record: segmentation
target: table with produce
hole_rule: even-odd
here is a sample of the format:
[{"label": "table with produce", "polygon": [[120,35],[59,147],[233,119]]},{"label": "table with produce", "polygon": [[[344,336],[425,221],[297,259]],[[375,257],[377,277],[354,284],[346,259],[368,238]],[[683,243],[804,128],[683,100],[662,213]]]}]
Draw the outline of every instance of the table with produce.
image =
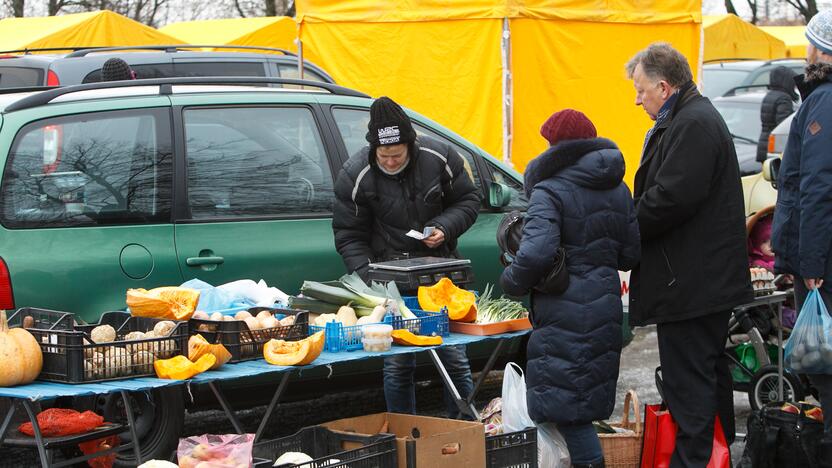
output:
[{"label": "table with produce", "polygon": [[[62,443],[80,445],[85,456],[69,462],[88,460],[95,466],[111,466],[120,433],[133,428],[108,423],[91,411],[79,412],[72,409],[49,409],[36,414],[31,403],[65,397],[122,392],[128,420],[133,421],[127,393],[189,382],[209,384],[240,436],[208,436],[193,443],[184,459],[180,442],[180,466],[251,466],[253,447],[274,442],[259,439],[293,372],[308,368],[403,353],[428,352],[460,408],[479,419],[472,397],[461,399],[434,350],[441,346],[464,345],[490,339],[505,340],[528,332],[530,325],[523,304],[504,297],[494,297],[490,285],[479,294],[459,287],[447,278],[419,288],[416,296],[402,297],[394,282],[365,284],[358,275],[346,275],[335,281],[321,282],[305,281],[298,296],[288,296],[264,283],[244,280],[215,287],[194,279],[181,286],[127,290],[125,311],[104,313],[97,324],[84,324],[71,313],[29,308],[0,313],[0,358],[5,363],[0,375],[0,397],[13,400],[0,428],[0,445],[28,446],[39,450],[43,466],[53,466],[50,453]],[[271,371],[282,378],[256,433],[246,435],[216,382],[262,375]],[[501,348],[497,346],[475,387],[474,393],[493,365]],[[313,461],[314,453],[300,457],[286,456],[287,466],[301,466],[291,460]],[[277,447],[269,455],[269,466],[283,455]],[[13,416],[20,406],[26,414],[25,425]],[[137,442],[121,446],[140,453]],[[362,445],[380,444],[379,440],[362,439]]]}]

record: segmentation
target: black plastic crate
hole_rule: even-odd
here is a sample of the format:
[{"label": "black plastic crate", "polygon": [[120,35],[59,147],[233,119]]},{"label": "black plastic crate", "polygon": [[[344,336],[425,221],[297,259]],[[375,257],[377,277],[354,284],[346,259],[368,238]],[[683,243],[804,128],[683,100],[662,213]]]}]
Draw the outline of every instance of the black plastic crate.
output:
[{"label": "black plastic crate", "polygon": [[254,316],[265,310],[274,314],[291,315],[295,316],[295,323],[291,325],[255,330],[251,330],[243,320],[223,321],[217,321],[192,318],[189,322],[190,334],[201,334],[210,344],[223,344],[232,356],[230,363],[263,358],[263,347],[270,339],[278,339],[286,341],[299,341],[309,336],[308,325],[308,311],[267,307],[253,307],[246,310]]},{"label": "black plastic crate", "polygon": [[[74,330],[75,322],[75,318],[74,313],[25,307],[13,312],[8,318],[8,323],[10,328],[24,327],[28,329],[32,328],[46,330],[63,330],[70,331]],[[30,317],[29,323],[23,323]]]},{"label": "black plastic crate", "polygon": [[[187,351],[188,322],[176,322],[167,336],[129,340],[125,338],[132,332],[148,332],[164,320],[132,316],[125,312],[105,312],[97,324],[73,324],[71,329],[64,329],[62,325],[54,329],[26,328],[40,344],[43,356],[43,367],[38,379],[66,383],[87,383],[155,375],[153,360],[169,358]],[[40,326],[48,326],[48,317],[59,318],[65,322],[64,313],[31,308],[21,308],[13,316],[15,325],[22,324],[27,317],[33,317]],[[98,344],[92,341],[91,334],[95,327],[108,324],[116,331],[116,341]]]},{"label": "black plastic crate", "polygon": [[[330,430],[321,426],[313,426],[302,429],[293,435],[269,441],[260,442],[254,445],[253,454],[255,458],[271,460],[272,464],[285,452],[302,452],[312,457],[314,461],[301,465],[305,468],[389,468],[397,466],[398,462],[395,435],[388,434],[363,435]],[[298,465],[280,465],[280,468],[290,468]],[[340,460],[331,464],[330,460]]]},{"label": "black plastic crate", "polygon": [[537,429],[533,427],[520,431],[486,437],[486,468],[538,468]]}]

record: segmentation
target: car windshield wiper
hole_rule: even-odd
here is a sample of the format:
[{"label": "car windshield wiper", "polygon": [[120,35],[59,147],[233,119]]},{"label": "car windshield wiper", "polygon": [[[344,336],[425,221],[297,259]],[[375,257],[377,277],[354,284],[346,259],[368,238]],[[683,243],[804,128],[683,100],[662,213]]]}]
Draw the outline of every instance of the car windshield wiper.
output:
[{"label": "car windshield wiper", "polygon": [[735,139],[751,144],[757,144],[757,141],[753,140],[749,138],[737,135],[732,133],[731,135],[733,139]]}]

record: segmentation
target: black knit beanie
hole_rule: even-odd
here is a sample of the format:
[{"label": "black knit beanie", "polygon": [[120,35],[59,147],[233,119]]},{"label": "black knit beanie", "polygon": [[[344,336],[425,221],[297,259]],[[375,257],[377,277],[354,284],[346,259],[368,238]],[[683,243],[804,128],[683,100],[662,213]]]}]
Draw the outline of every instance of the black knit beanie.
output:
[{"label": "black knit beanie", "polygon": [[391,99],[387,97],[380,97],[374,101],[370,108],[370,117],[366,139],[370,144],[371,147],[399,144],[405,144],[414,142],[417,136],[410,119],[401,107]]},{"label": "black knit beanie", "polygon": [[104,64],[101,70],[101,81],[105,82],[110,81],[115,81],[130,80],[134,79],[132,71],[128,64],[123,59],[117,58],[109,58]]}]

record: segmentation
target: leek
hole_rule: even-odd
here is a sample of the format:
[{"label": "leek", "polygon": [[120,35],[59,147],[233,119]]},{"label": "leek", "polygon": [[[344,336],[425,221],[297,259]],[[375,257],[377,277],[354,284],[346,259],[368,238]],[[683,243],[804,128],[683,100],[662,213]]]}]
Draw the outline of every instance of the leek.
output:
[{"label": "leek", "polygon": [[400,313],[405,319],[410,319],[417,318],[413,312],[405,306],[404,302],[394,282],[388,282],[386,286],[373,281],[369,287],[356,272],[351,274],[342,276],[339,280],[346,288],[355,293],[370,300],[377,300],[377,305],[384,305],[388,298],[396,302]]},{"label": "leek", "polygon": [[481,324],[486,324],[518,319],[527,317],[528,313],[522,303],[509,299],[504,296],[496,299],[492,299],[493,286],[489,284],[484,288],[483,292],[477,299],[477,316],[476,323]]}]

